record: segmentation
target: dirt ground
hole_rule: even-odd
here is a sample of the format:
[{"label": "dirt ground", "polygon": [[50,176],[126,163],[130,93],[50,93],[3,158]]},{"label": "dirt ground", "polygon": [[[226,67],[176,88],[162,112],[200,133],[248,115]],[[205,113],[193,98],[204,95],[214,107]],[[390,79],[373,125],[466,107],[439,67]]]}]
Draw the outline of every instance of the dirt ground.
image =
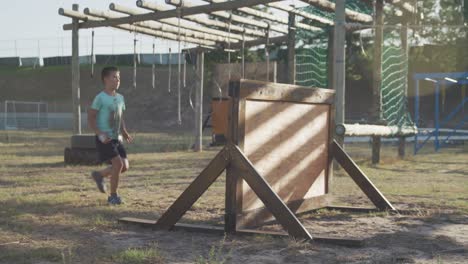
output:
[{"label": "dirt ground", "polygon": [[[429,148],[417,156],[408,155],[403,161],[396,158],[396,147],[384,145],[382,163],[374,167],[368,161],[369,148],[367,144],[351,144],[347,149],[372,180],[397,208],[409,210],[402,214],[378,213],[353,213],[322,209],[299,217],[313,236],[345,237],[365,239],[365,244],[360,247],[349,247],[266,236],[227,236],[177,231],[173,232],[157,231],[119,224],[119,217],[131,216],[156,220],[197,175],[216,153],[218,148],[210,149],[198,155],[188,151],[170,152],[155,152],[151,150],[161,148],[159,139],[164,138],[166,150],[171,137],[174,145],[183,144],[183,136],[152,134],[140,139],[133,145],[128,147],[132,164],[131,171],[123,177],[121,192],[126,204],[116,207],[106,205],[106,196],[97,192],[94,184],[89,177],[89,172],[96,168],[85,166],[68,166],[63,164],[63,147],[69,142],[67,133],[52,132],[8,134],[0,131],[0,259],[0,263],[255,263],[468,263],[468,150],[466,145],[453,146],[436,154]],[[224,176],[218,180],[183,218],[184,223],[222,224],[224,201],[223,194]],[[342,170],[337,170],[331,188],[337,205],[351,205],[369,207],[370,203]],[[262,228],[276,230],[281,228],[273,223]]]}]

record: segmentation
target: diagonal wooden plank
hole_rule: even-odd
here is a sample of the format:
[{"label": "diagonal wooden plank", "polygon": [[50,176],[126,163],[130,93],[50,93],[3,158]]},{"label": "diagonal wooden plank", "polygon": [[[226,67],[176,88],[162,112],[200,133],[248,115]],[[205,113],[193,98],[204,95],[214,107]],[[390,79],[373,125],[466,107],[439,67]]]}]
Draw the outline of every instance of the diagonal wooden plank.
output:
[{"label": "diagonal wooden plank", "polygon": [[167,230],[171,229],[180,219],[193,205],[218,177],[223,172],[230,162],[229,159],[228,153],[224,147],[208,165],[187,188],[156,222],[156,228]]},{"label": "diagonal wooden plank", "polygon": [[243,173],[240,175],[247,183],[265,205],[266,207],[274,216],[282,226],[289,234],[291,236],[298,239],[312,240],[312,237],[309,233],[292,212],[276,193],[275,193],[270,186],[256,170],[252,164],[237,146],[233,144],[228,145],[232,160],[230,165]]},{"label": "diagonal wooden plank", "polygon": [[365,174],[351,158],[341,147],[335,140],[332,145],[332,155],[359,187],[379,210],[396,210],[393,206],[384,196],[370,180]]}]

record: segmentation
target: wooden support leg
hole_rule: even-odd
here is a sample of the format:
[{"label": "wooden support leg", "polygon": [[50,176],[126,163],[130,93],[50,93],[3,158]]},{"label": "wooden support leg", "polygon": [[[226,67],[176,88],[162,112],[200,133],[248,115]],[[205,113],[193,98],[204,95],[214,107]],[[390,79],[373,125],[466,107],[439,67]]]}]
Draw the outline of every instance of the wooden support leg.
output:
[{"label": "wooden support leg", "polygon": [[339,145],[335,140],[333,143],[332,155],[337,161],[344,169],[359,187],[379,210],[396,210],[392,205],[376,187],[364,173],[347,154]]},{"label": "wooden support leg", "polygon": [[200,174],[179,197],[159,219],[156,223],[156,228],[167,230],[170,230],[192,206],[220,175],[228,165],[230,160],[227,152],[224,147],[216,156]]},{"label": "wooden support leg", "polygon": [[380,161],[381,140],[381,137],[379,136],[373,136],[372,139],[372,164],[378,164]]},{"label": "wooden support leg", "polygon": [[404,158],[405,156],[406,139],[405,137],[400,137],[399,139],[398,150],[398,154],[399,158]]},{"label": "wooden support leg", "polygon": [[297,239],[303,239],[310,240],[313,238],[278,195],[274,192],[270,186],[256,170],[252,164],[237,146],[230,144],[229,148],[232,160],[230,165],[236,168],[237,170],[242,172],[241,176],[247,183],[265,205],[265,207],[269,210],[282,226],[289,234],[291,236]]}]

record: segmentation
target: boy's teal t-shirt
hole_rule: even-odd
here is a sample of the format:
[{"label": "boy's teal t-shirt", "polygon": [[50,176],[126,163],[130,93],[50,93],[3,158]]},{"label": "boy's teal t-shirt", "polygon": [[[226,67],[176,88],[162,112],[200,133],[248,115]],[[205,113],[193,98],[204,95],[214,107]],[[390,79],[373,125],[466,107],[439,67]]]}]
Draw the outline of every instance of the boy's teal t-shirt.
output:
[{"label": "boy's teal t-shirt", "polygon": [[96,124],[98,129],[103,132],[107,134],[110,138],[114,139],[118,139],[120,132],[121,123],[122,119],[122,114],[125,109],[125,104],[123,95],[117,93],[113,96],[109,95],[102,90],[94,99],[91,108],[98,111],[97,116]]}]

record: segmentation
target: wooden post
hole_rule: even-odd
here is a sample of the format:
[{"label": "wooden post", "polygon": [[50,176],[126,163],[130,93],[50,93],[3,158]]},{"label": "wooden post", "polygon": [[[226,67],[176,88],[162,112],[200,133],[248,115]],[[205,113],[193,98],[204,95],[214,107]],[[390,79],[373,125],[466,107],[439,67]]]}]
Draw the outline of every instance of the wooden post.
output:
[{"label": "wooden post", "polygon": [[[371,114],[375,123],[381,123],[382,119],[382,99],[381,95],[382,73],[382,54],[383,32],[383,20],[384,22],[383,12],[384,0],[377,0],[375,8],[376,15],[375,28],[374,55],[373,88],[373,97],[371,110]],[[376,136],[372,138],[372,163],[375,164],[379,163],[380,159],[380,151],[381,141],[380,137]]]},{"label": "wooden post", "polygon": [[[229,234],[235,233],[237,229],[237,221],[238,201],[237,197],[238,187],[242,187],[242,181],[240,177],[239,172],[234,167],[229,164],[226,169],[225,198],[225,232]],[[229,124],[228,128],[227,139],[228,144],[239,144],[238,137],[239,111],[239,99],[235,97],[230,97],[230,103],[228,119]],[[236,82],[230,82],[229,86],[230,96],[232,91],[237,90]],[[239,185],[239,180],[241,181]]]},{"label": "wooden post", "polygon": [[381,141],[381,137],[379,136],[372,136],[372,164],[378,164],[380,161],[380,155]]},{"label": "wooden post", "polygon": [[[408,35],[408,22],[405,22],[401,30],[401,39],[403,50],[405,54],[405,58],[408,60],[409,59],[408,54],[409,56]],[[404,137],[399,137],[398,152],[398,156],[401,158],[405,158],[406,138]],[[406,75],[405,82],[405,89],[404,94],[406,99],[408,95],[408,79]],[[404,101],[406,107],[407,101],[407,100]],[[401,67],[408,67],[405,65]]]},{"label": "wooden post", "polygon": [[288,83],[291,84],[295,84],[296,71],[295,67],[296,63],[295,58],[295,40],[296,36],[295,21],[295,14],[291,12],[289,13],[288,28],[288,54],[287,58],[288,60],[287,64],[288,70]]},{"label": "wooden post", "polygon": [[[72,60],[71,64],[72,76],[72,94],[73,116],[73,134],[81,134],[81,121],[80,98],[80,76],[79,53],[79,21],[77,18],[73,18],[72,21],[73,28],[72,29]],[[77,12],[79,8],[78,4],[73,4],[72,9]]]},{"label": "wooden post", "polygon": [[[345,31],[345,0],[336,0],[336,6],[335,13],[336,13],[333,42],[334,40],[334,48],[333,57],[334,61],[333,68],[333,88],[336,92],[335,101],[335,110],[336,108],[335,123],[338,124],[345,124]],[[342,147],[344,143],[344,137],[337,137],[337,141]]]},{"label": "wooden post", "polygon": [[195,98],[195,143],[194,152],[202,152],[202,138],[203,132],[202,134],[203,116],[203,94],[204,72],[204,53],[202,49],[200,49],[197,54],[197,68],[199,80],[199,85],[197,86]]}]

